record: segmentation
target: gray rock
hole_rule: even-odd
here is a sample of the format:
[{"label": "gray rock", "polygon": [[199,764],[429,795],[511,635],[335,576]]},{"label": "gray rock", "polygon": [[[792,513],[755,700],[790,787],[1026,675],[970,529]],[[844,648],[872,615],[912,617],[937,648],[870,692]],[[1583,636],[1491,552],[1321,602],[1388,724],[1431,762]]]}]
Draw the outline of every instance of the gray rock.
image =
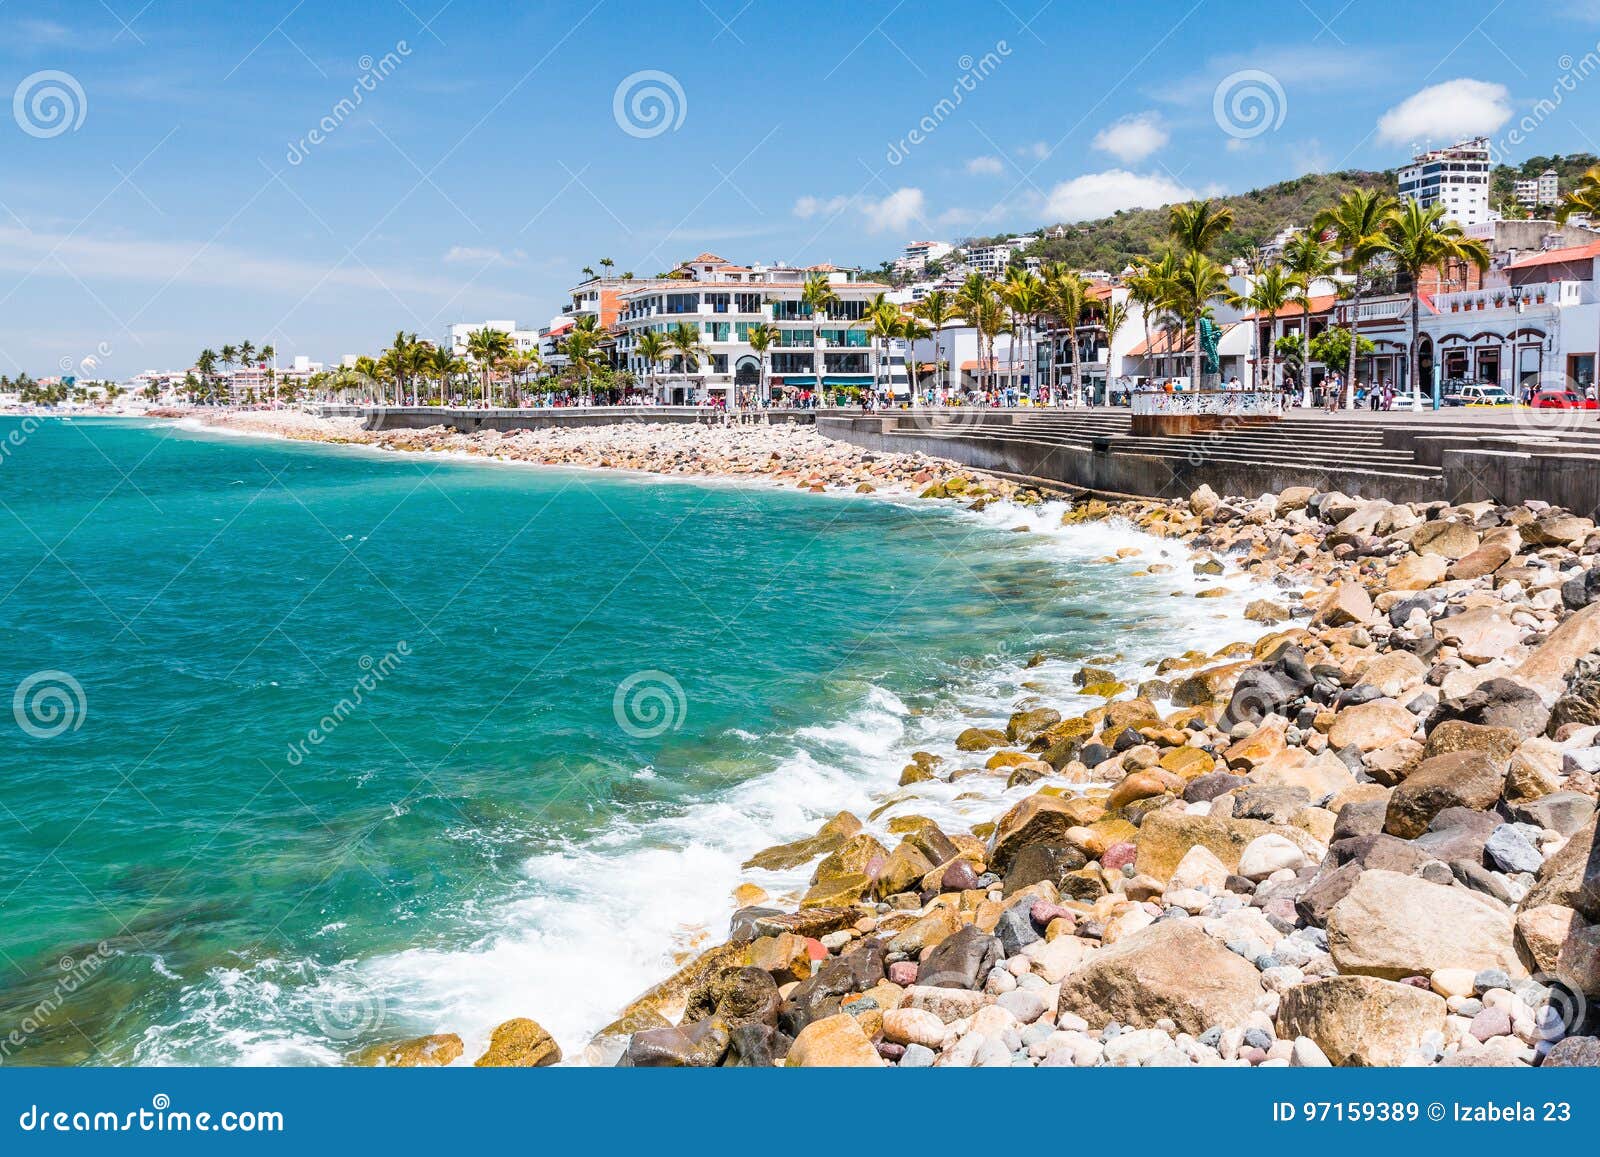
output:
[{"label": "gray rock", "polygon": [[1031,919],[1031,910],[1035,898],[1030,896],[1019,901],[1003,911],[994,929],[994,934],[999,940],[1006,957],[1017,955],[1025,946],[1044,939]]},{"label": "gray rock", "polygon": [[1503,871],[1535,873],[1542,867],[1543,859],[1536,847],[1530,843],[1515,825],[1503,824],[1495,829],[1485,844],[1485,855]]},{"label": "gray rock", "polygon": [[1556,831],[1563,835],[1570,835],[1582,828],[1593,818],[1595,811],[1595,799],[1576,792],[1564,791],[1554,793],[1517,805],[1512,814],[1519,820],[1539,827]]},{"label": "gray rock", "polygon": [[923,1068],[933,1066],[936,1054],[931,1049],[919,1044],[913,1043],[906,1046],[904,1054],[899,1062],[899,1067]]},{"label": "gray rock", "polygon": [[1001,943],[997,938],[984,932],[975,925],[967,925],[934,947],[920,965],[918,976],[919,986],[976,990],[981,989],[991,969],[1002,957]]}]

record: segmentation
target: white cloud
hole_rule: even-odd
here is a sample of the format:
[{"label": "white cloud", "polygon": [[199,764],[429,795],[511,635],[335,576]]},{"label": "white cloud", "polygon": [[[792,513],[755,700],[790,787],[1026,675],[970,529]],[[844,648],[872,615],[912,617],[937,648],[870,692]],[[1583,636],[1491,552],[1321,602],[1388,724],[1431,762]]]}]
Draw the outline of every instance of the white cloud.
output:
[{"label": "white cloud", "polygon": [[1050,146],[1045,141],[1037,141],[1021,147],[1016,150],[1017,156],[1039,160],[1047,159],[1051,152]]},{"label": "white cloud", "polygon": [[217,244],[186,241],[159,241],[39,232],[16,226],[0,226],[0,269],[52,277],[61,275],[152,284],[215,287],[309,296],[320,291],[350,289],[447,298],[466,291],[471,284],[403,270],[374,268],[352,258],[321,263],[289,257],[267,257]]},{"label": "white cloud", "polygon": [[519,249],[504,251],[489,247],[477,247],[454,245],[444,254],[443,261],[448,264],[498,265],[520,263],[526,256],[525,252]]},{"label": "white cloud", "polygon": [[1091,142],[1095,148],[1110,153],[1125,163],[1133,163],[1143,160],[1166,145],[1170,135],[1155,112],[1147,112],[1124,118],[1101,130]]},{"label": "white cloud", "polygon": [[1458,78],[1423,89],[1386,112],[1378,122],[1379,138],[1387,143],[1407,145],[1427,142],[1450,144],[1469,137],[1492,134],[1513,115],[1505,85],[1466,78]]},{"label": "white cloud", "polygon": [[999,175],[1004,172],[1004,163],[1000,158],[990,155],[974,157],[965,164],[966,172],[975,175]]},{"label": "white cloud", "polygon": [[913,187],[903,187],[891,193],[880,201],[865,201],[861,207],[867,219],[867,227],[870,232],[898,232],[906,230],[912,223],[924,219],[925,199],[921,189]]},{"label": "white cloud", "polygon": [[1072,222],[1107,216],[1120,209],[1153,207],[1193,199],[1195,191],[1168,177],[1157,174],[1137,174],[1119,168],[1098,173],[1085,174],[1054,186],[1047,199],[1046,210],[1053,220]]},{"label": "white cloud", "polygon": [[825,199],[809,195],[805,195],[798,198],[793,208],[794,215],[802,219],[807,219],[820,215],[832,215],[844,209],[850,202],[849,197],[839,196]]}]

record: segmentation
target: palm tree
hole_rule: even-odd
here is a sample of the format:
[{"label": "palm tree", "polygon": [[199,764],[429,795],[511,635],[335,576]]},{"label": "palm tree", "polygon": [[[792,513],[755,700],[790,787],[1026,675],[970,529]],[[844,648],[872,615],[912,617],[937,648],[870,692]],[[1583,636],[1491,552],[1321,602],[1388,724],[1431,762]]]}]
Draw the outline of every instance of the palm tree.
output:
[{"label": "palm tree", "polygon": [[1403,206],[1392,211],[1384,224],[1382,247],[1392,257],[1397,271],[1407,275],[1410,282],[1410,330],[1408,350],[1408,374],[1413,385],[1413,412],[1423,410],[1421,383],[1418,373],[1418,332],[1422,275],[1425,270],[1438,267],[1449,261],[1470,263],[1482,274],[1491,262],[1490,252],[1483,242],[1467,236],[1457,222],[1444,220],[1445,207],[1440,204],[1425,208],[1415,201],[1407,201]]},{"label": "palm tree", "polygon": [[709,352],[703,341],[700,328],[697,324],[679,323],[668,332],[667,340],[676,357],[681,358],[684,374],[698,373],[701,357],[707,356]]},{"label": "palm tree", "polygon": [[1053,263],[1047,268],[1046,287],[1050,311],[1066,331],[1071,357],[1071,380],[1074,405],[1081,400],[1081,373],[1080,350],[1077,331],[1088,299],[1088,284],[1080,275],[1061,263]]},{"label": "palm tree", "polygon": [[232,401],[231,367],[237,362],[237,348],[231,344],[227,344],[221,347],[219,358],[225,371],[230,371],[230,380],[227,400]]},{"label": "palm tree", "polygon": [[[195,368],[200,372],[200,385],[204,391],[209,391],[217,369],[218,356],[210,347],[202,350],[196,359]],[[195,392],[191,389],[191,395]]]},{"label": "palm tree", "polygon": [[979,322],[989,304],[994,300],[993,287],[981,273],[972,272],[955,295],[955,306],[957,313],[978,331],[979,345],[978,389],[984,389],[985,361],[984,341],[986,334]]},{"label": "palm tree", "polygon": [[1299,283],[1296,276],[1283,265],[1275,264],[1255,272],[1247,292],[1234,298],[1233,305],[1252,311],[1252,354],[1259,368],[1260,358],[1259,323],[1264,314],[1269,320],[1269,335],[1267,389],[1276,389],[1276,344],[1280,323],[1280,312],[1299,298]]},{"label": "palm tree", "polygon": [[914,406],[918,382],[917,366],[913,352],[916,343],[927,339],[933,332],[920,318],[913,314],[903,314],[899,322],[897,336],[906,342],[908,383],[911,394],[911,401]]},{"label": "palm tree", "polygon": [[1600,217],[1600,164],[1587,169],[1578,179],[1574,186],[1564,193],[1556,214],[1557,221],[1565,224],[1574,214],[1593,218]]},{"label": "palm tree", "polygon": [[944,326],[958,316],[959,310],[948,292],[943,290],[932,290],[915,306],[915,312],[927,325],[934,343],[935,389],[940,390],[943,385],[943,363],[941,358],[939,341]]},{"label": "palm tree", "polygon": [[1209,314],[1211,302],[1225,298],[1228,293],[1228,278],[1222,267],[1200,250],[1191,250],[1179,261],[1172,284],[1173,306],[1179,316],[1191,322],[1194,335],[1192,358],[1192,387],[1199,390],[1201,382],[1201,321]]},{"label": "palm tree", "polygon": [[477,364],[481,378],[484,405],[489,405],[491,375],[512,350],[510,335],[502,331],[486,327],[470,333],[467,342],[468,356]]},{"label": "palm tree", "polygon": [[1295,300],[1302,306],[1301,349],[1301,365],[1300,374],[1304,406],[1311,406],[1310,375],[1309,331],[1311,308],[1311,291],[1317,281],[1326,279],[1336,271],[1339,259],[1317,231],[1309,230],[1297,234],[1285,245],[1282,260],[1284,266],[1297,280],[1300,291]]},{"label": "palm tree", "polygon": [[[1047,307],[1048,300],[1044,282],[1038,275],[1028,271],[1013,271],[999,291],[1001,299],[1013,318],[1012,343],[1012,362],[1014,379],[1018,371],[1018,360],[1016,348],[1019,328],[1022,336],[1023,356],[1033,376],[1037,377],[1036,358],[1028,356],[1033,344],[1033,335],[1037,320]],[[1020,382],[1014,380],[1015,386],[1020,386]]]},{"label": "palm tree", "polygon": [[1385,250],[1384,229],[1396,202],[1380,190],[1356,189],[1344,194],[1336,205],[1317,214],[1312,224],[1312,231],[1325,235],[1331,233],[1334,243],[1343,252],[1342,267],[1354,276],[1352,296],[1350,335],[1351,343],[1347,372],[1345,406],[1353,404],[1361,296],[1361,277],[1372,261]]},{"label": "palm tree", "polygon": [[672,346],[668,339],[659,332],[651,329],[640,334],[635,343],[634,353],[645,362],[647,379],[650,384],[651,397],[653,402],[656,396],[655,375],[656,367],[671,358]]},{"label": "palm tree", "polygon": [[768,385],[770,360],[769,353],[771,347],[779,342],[781,331],[773,324],[762,322],[751,326],[747,331],[746,340],[760,360],[758,394],[764,402],[770,402],[770,393]]},{"label": "palm tree", "polygon": [[1111,382],[1110,378],[1111,350],[1119,332],[1127,322],[1129,311],[1126,303],[1109,300],[1105,304],[1101,317],[1101,327],[1105,335],[1107,376],[1107,399],[1109,403]]},{"label": "palm tree", "polygon": [[803,287],[800,300],[810,317],[817,395],[825,404],[827,400],[824,388],[825,358],[820,342],[821,323],[831,311],[839,306],[840,300],[826,274],[817,273],[807,277]]},{"label": "palm tree", "polygon": [[1174,205],[1169,212],[1169,235],[1186,251],[1192,253],[1208,253],[1214,246],[1234,225],[1234,214],[1231,208],[1218,205],[1209,199]]},{"label": "palm tree", "polygon": [[603,271],[603,277],[609,277],[615,263],[610,257],[602,257],[599,263]]},{"label": "palm tree", "polygon": [[1129,299],[1140,306],[1145,339],[1146,363],[1153,363],[1151,324],[1152,318],[1169,310],[1171,296],[1171,285],[1176,272],[1177,256],[1171,248],[1167,248],[1157,257],[1140,259],[1136,264],[1134,273],[1125,278],[1125,284],[1129,292]]},{"label": "palm tree", "polygon": [[995,337],[1006,328],[1009,320],[1007,310],[996,295],[991,292],[979,303],[970,319],[978,332],[980,340],[980,373],[983,362],[982,347],[986,342],[988,349],[989,366],[994,367],[995,359]]},{"label": "palm tree", "polygon": [[866,332],[869,340],[870,367],[874,393],[878,387],[882,362],[879,354],[880,342],[886,343],[898,333],[902,316],[900,307],[887,299],[886,293],[878,292],[865,306],[859,323]]}]

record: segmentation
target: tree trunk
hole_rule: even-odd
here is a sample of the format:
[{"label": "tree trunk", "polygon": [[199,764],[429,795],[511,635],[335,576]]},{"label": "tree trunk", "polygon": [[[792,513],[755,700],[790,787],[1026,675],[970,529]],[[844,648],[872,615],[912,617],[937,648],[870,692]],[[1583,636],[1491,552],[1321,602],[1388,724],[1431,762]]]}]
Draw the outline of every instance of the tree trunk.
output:
[{"label": "tree trunk", "polygon": [[1302,360],[1301,373],[1301,384],[1303,405],[1307,407],[1311,407],[1311,372],[1309,364],[1309,326],[1311,314],[1309,307],[1305,307],[1301,337]]}]

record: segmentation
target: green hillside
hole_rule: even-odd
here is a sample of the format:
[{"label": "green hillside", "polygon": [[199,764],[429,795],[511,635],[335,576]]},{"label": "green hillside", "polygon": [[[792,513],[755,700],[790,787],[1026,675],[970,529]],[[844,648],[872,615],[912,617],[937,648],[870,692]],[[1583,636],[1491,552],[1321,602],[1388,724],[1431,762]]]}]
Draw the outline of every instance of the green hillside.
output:
[{"label": "green hillside", "polygon": [[[1222,259],[1248,257],[1287,225],[1307,225],[1317,212],[1333,204],[1343,192],[1355,187],[1382,188],[1394,194],[1396,186],[1394,173],[1348,170],[1324,174],[1311,174],[1246,192],[1215,199],[1234,210],[1235,228],[1217,254]],[[1113,216],[1066,226],[1067,234],[1060,238],[1047,237],[1028,249],[1028,255],[1066,263],[1074,268],[1120,271],[1135,257],[1153,253],[1167,241],[1167,208],[1122,210]]]},{"label": "green hillside", "polygon": [[[1223,260],[1248,257],[1287,225],[1306,226],[1318,211],[1333,204],[1343,192],[1355,187],[1379,188],[1396,193],[1396,171],[1347,170],[1330,173],[1312,174],[1216,200],[1234,210],[1236,226],[1217,253]],[[1168,208],[1122,210],[1108,217],[1063,226],[1065,235],[1045,238],[1028,249],[1026,256],[1064,262],[1072,268],[1120,271],[1135,258],[1153,253],[1166,243]],[[1556,169],[1564,192],[1584,170],[1598,163],[1594,154],[1579,154],[1533,157],[1518,165],[1497,165],[1492,176],[1491,201],[1497,206],[1510,199],[1514,179],[1536,176],[1548,168]],[[962,244],[979,245],[1003,240],[1009,233],[990,237],[968,239]],[[886,279],[891,275],[890,262],[873,272]]]}]

